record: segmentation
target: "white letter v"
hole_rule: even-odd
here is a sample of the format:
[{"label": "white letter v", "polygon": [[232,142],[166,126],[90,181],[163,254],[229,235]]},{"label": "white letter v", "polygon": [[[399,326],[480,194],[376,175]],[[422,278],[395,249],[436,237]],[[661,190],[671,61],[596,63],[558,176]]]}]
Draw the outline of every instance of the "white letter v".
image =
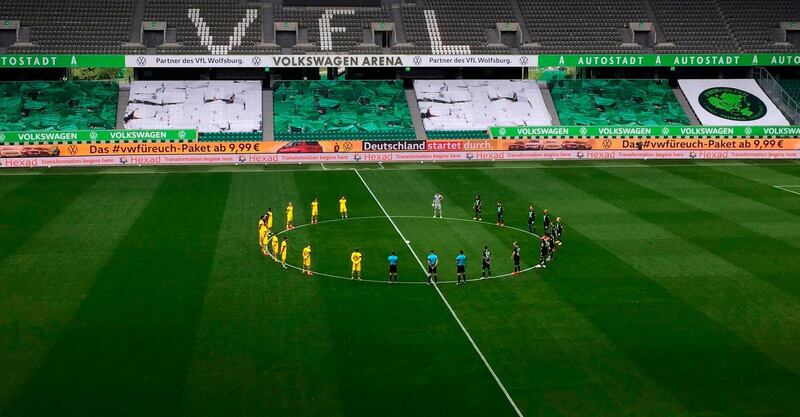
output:
[{"label": "white letter v", "polygon": [[240,46],[243,38],[246,34],[246,30],[256,19],[258,13],[258,9],[247,9],[245,17],[233,29],[233,35],[229,37],[228,45],[213,45],[213,36],[210,35],[210,29],[201,16],[200,18],[200,9],[188,9],[188,16],[192,21],[197,29],[197,34],[200,39],[201,45],[207,47],[212,54],[219,55],[226,55],[236,46]]}]

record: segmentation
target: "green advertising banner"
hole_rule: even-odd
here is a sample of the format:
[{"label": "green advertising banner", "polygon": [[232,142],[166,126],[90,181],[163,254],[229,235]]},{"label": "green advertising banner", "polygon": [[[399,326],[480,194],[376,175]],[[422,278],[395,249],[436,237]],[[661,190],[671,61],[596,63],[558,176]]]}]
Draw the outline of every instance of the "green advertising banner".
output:
[{"label": "green advertising banner", "polygon": [[0,68],[93,68],[106,67],[117,68],[125,66],[125,55],[27,55],[5,54],[0,56]]},{"label": "green advertising banner", "polygon": [[490,138],[501,139],[528,138],[671,138],[709,138],[730,137],[753,138],[757,137],[780,138],[800,138],[800,126],[645,126],[591,126],[523,126],[521,127],[489,127]]},{"label": "green advertising banner", "polygon": [[17,132],[0,132],[0,144],[25,143],[47,143],[70,142],[97,142],[130,141],[154,142],[165,141],[192,141],[197,139],[197,131],[192,129],[184,130],[102,130],[80,131],[39,131]]},{"label": "green advertising banner", "polygon": [[[504,55],[443,55],[439,56],[397,55],[378,55],[360,58],[349,55],[334,56],[322,55],[233,55],[224,56],[206,55],[182,55],[178,56],[162,55],[42,55],[24,55],[8,54],[0,55],[0,68],[60,68],[115,67],[235,67],[325,66],[323,61],[340,62],[341,66],[407,67],[426,66],[469,66],[520,61],[520,66],[545,67],[715,67],[738,66],[800,66],[800,54],[777,53],[773,54],[631,54],[539,55],[520,56]],[[368,57],[370,62],[363,62]]]},{"label": "green advertising banner", "polygon": [[658,54],[636,55],[632,54],[602,55],[586,54],[588,55],[538,55],[538,67],[713,67],[736,66],[793,66],[800,65],[800,54]]}]

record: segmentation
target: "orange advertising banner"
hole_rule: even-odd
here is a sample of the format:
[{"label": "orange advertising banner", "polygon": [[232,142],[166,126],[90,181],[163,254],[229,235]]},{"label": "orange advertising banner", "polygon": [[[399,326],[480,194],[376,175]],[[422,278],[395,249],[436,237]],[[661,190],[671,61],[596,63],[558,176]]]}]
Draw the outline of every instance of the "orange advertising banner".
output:
[{"label": "orange advertising banner", "polygon": [[254,141],[252,142],[202,142],[180,143],[141,143],[125,144],[119,143],[58,145],[59,154],[63,156],[107,156],[125,155],[129,156],[142,155],[189,155],[212,154],[269,154],[359,152],[362,144],[358,141],[309,141],[287,142],[265,141]]},{"label": "orange advertising banner", "polygon": [[377,141],[308,141],[286,142],[267,141],[249,142],[201,142],[179,143],[130,143],[51,145],[45,147],[27,146],[3,147],[4,157],[45,156],[126,156],[149,155],[268,154],[407,152],[465,152],[498,151],[617,150],[669,151],[674,150],[800,150],[800,139],[573,139],[511,140],[488,140]]}]

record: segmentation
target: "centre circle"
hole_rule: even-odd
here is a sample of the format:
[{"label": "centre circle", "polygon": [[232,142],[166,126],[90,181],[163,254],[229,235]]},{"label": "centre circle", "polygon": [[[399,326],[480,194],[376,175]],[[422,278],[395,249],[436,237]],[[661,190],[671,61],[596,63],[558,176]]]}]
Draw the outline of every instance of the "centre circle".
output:
[{"label": "centre circle", "polygon": [[[462,250],[467,257],[466,269],[468,281],[480,281],[482,273],[482,256],[484,248],[488,246],[491,253],[491,276],[485,280],[513,277],[512,244],[517,241],[521,248],[521,263],[522,273],[514,277],[522,279],[538,265],[540,242],[538,236],[522,229],[510,226],[499,226],[489,222],[458,218],[435,218],[424,216],[392,216],[391,220],[385,216],[365,216],[346,219],[322,220],[315,224],[304,224],[277,233],[280,239],[288,238],[286,267],[300,271],[302,248],[312,244],[311,265],[312,277],[319,277],[352,280],[350,255],[357,248],[362,255],[362,282],[379,283],[388,283],[388,257],[393,251],[398,257],[398,284],[427,284],[427,257],[432,250],[439,257],[438,276],[439,284],[456,283],[456,257]],[[395,226],[409,242],[404,242]]]}]

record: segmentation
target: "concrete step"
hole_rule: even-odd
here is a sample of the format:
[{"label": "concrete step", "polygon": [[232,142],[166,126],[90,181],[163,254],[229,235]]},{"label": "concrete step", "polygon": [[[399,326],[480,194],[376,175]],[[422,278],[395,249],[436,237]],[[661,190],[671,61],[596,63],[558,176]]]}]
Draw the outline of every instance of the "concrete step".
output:
[{"label": "concrete step", "polygon": [[273,89],[262,90],[262,122],[263,140],[274,140],[274,128],[273,105]]},{"label": "concrete step", "polygon": [[120,130],[124,129],[124,118],[126,110],[130,95],[130,84],[121,84],[119,92],[117,110],[116,125],[116,129]]},{"label": "concrete step", "polygon": [[691,125],[699,125],[701,124],[688,101],[683,93],[681,89],[676,87],[672,89],[675,96],[690,121]]},{"label": "concrete step", "polygon": [[539,87],[545,103],[547,109],[551,116],[552,124],[555,126],[560,126],[561,122],[555,107],[553,99],[547,83],[538,83]]},{"label": "concrete step", "polygon": [[428,138],[423,123],[415,92],[413,88],[405,89],[405,93],[415,133],[418,140],[427,140]]}]

